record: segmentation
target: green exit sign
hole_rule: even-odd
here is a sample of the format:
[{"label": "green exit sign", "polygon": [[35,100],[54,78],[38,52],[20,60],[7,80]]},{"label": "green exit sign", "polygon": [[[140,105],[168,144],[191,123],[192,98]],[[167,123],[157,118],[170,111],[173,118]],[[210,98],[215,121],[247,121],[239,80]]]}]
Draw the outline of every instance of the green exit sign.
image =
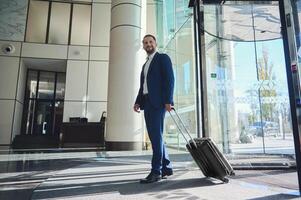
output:
[{"label": "green exit sign", "polygon": [[215,73],[211,73],[211,78],[216,78],[217,76],[217,74]]}]

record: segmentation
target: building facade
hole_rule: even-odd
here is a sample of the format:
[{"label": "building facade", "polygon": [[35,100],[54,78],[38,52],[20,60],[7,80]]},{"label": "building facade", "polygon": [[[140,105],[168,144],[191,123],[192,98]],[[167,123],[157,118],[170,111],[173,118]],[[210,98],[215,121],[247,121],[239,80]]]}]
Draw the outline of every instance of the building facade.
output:
[{"label": "building facade", "polygon": [[1,51],[0,56],[1,76],[0,105],[1,109],[0,140],[1,145],[10,145],[16,135],[25,134],[58,135],[61,123],[69,121],[69,117],[85,117],[90,122],[99,122],[102,112],[107,110],[107,104],[110,38],[111,8],[111,1],[107,0],[83,1],[38,1],[32,0],[12,1],[0,0],[1,26],[0,41]]},{"label": "building facade", "polygon": [[[190,126],[195,130],[194,79],[193,44],[191,15],[189,15],[188,1],[117,1],[104,0],[66,1],[52,1],[30,0],[15,1],[1,0],[0,42],[1,50],[0,56],[1,76],[0,102],[1,104],[0,145],[11,145],[16,135],[41,135],[59,138],[62,122],[68,122],[74,118],[87,118],[88,122],[99,122],[103,112],[108,112],[107,129],[106,140],[114,142],[119,141],[130,142],[135,141],[141,144],[146,140],[143,122],[143,116],[132,113],[132,104],[136,96],[139,75],[145,56],[141,46],[141,39],[145,33],[157,34],[159,51],[167,52],[172,58],[179,83],[176,87],[177,104],[187,110],[187,118],[193,119]],[[132,35],[136,47],[121,50],[126,45],[121,42],[125,40],[129,40]],[[185,55],[172,49],[184,45],[190,51]],[[111,112],[108,111],[108,98],[111,94]],[[175,39],[176,31],[184,25],[181,33]],[[126,99],[121,91],[131,91]],[[132,70],[136,70],[128,75],[124,74]],[[181,16],[175,18],[175,12]],[[132,117],[134,121],[126,122]],[[128,133],[119,134],[121,130]],[[116,45],[110,49],[111,44]],[[108,74],[111,68],[111,76]],[[170,21],[172,16],[174,22]],[[132,83],[128,82],[134,79]],[[113,111],[116,106],[117,110]]]}]

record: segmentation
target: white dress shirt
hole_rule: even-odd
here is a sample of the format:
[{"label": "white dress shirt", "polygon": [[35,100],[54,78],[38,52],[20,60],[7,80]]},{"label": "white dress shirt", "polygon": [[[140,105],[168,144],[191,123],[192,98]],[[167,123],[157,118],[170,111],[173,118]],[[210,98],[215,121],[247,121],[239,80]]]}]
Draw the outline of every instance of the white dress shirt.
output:
[{"label": "white dress shirt", "polygon": [[148,56],[147,58],[147,62],[145,63],[144,70],[144,79],[143,90],[143,94],[148,94],[147,81],[147,75],[149,68],[151,62],[153,58],[156,53],[156,50],[155,52]]}]

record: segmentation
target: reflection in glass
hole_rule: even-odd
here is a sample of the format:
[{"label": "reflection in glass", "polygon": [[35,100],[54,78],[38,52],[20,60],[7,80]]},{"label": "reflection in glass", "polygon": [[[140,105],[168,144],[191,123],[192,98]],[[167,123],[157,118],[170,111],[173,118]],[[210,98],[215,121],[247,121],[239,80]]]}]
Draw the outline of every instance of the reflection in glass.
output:
[{"label": "reflection in glass", "polygon": [[[163,32],[159,32],[158,38],[161,38],[162,44],[158,43],[158,46],[163,48],[158,50],[163,51],[169,55],[172,61],[175,79],[174,98],[175,107],[181,118],[189,131],[193,137],[197,137],[196,106],[195,70],[194,36],[193,34],[192,17],[185,12],[190,9],[186,9],[189,1],[170,1],[163,1],[164,14],[162,19],[161,14],[157,14],[157,25],[162,25]],[[180,134],[170,116],[167,114],[165,119],[164,136],[167,145],[176,148],[185,148],[185,141],[181,134]],[[159,1],[157,5],[159,11],[162,6]]]},{"label": "reflection in glass", "polygon": [[28,17],[26,33],[26,41],[29,42],[34,42],[45,43],[46,39],[48,12],[49,2],[47,1],[30,1],[29,9],[28,13]]},{"label": "reflection in glass", "polygon": [[54,126],[53,131],[54,129],[54,133],[60,133],[62,124],[63,122],[63,116],[64,102],[62,101],[55,101],[55,105],[53,118],[54,122],[53,124]]},{"label": "reflection in glass", "polygon": [[[257,41],[263,40],[280,39],[281,37],[280,27],[279,18],[280,20],[278,3],[268,2],[265,4],[258,0],[258,4],[254,4],[254,2],[250,2],[246,1],[245,3],[234,5],[236,3],[233,1],[229,1],[222,6],[218,5],[206,5],[206,10],[204,10],[206,21],[213,21],[217,20],[220,25],[220,30],[215,27],[216,23],[211,24],[207,23],[205,30],[207,34],[218,37],[224,38],[231,41],[253,41],[255,33]],[[255,29],[253,29],[253,20],[255,23]],[[218,9],[221,13],[216,13]]]},{"label": "reflection in glass", "polygon": [[33,134],[34,117],[35,109],[36,105],[36,101],[32,100],[29,100],[27,104],[25,104],[24,113],[25,123],[21,126],[26,126],[22,129],[24,130],[25,128],[25,134],[31,134],[29,135]]},{"label": "reflection in glass", "polygon": [[[301,30],[300,32],[301,24],[301,0],[297,0],[293,1],[288,1],[283,2],[285,7],[286,13],[292,13],[293,24],[292,28],[289,26],[287,26],[287,30],[289,34],[292,30],[292,32],[290,33],[294,33],[294,36],[290,35],[288,37],[288,41],[290,52],[290,58],[292,62],[291,64],[297,64],[298,71],[298,75],[293,73],[292,78],[293,80],[292,87],[296,89],[294,89],[295,97],[296,99],[300,98],[300,87],[301,79],[300,81],[301,73],[300,67],[301,65]],[[300,113],[299,109],[301,108],[296,108],[296,113],[292,113],[296,115],[297,119],[292,121],[294,122],[292,123],[297,123],[299,125],[300,123]],[[300,125],[299,127],[298,125],[298,130],[299,134],[298,137],[294,137],[295,139],[295,144],[299,143],[300,147],[301,145],[301,136]],[[300,159],[300,153],[298,156],[298,153],[296,159]],[[294,128],[294,134],[297,134],[297,132]],[[298,151],[297,149],[297,145],[295,145],[296,149],[296,151]],[[299,171],[300,173],[300,166],[298,166]],[[290,14],[286,14],[287,17]],[[299,182],[301,181],[299,176]],[[297,141],[298,139],[297,138],[299,137],[299,141]],[[289,10],[292,9],[292,12]],[[301,149],[298,150],[301,151]]]},{"label": "reflection in glass", "polygon": [[[202,8],[204,15],[204,24],[205,36],[203,46],[205,67],[204,71],[206,78],[203,83],[206,88],[206,94],[205,115],[208,119],[208,134],[218,145],[224,153],[276,153],[294,154],[289,104],[283,47],[280,29],[279,7],[277,2],[253,4],[246,3],[242,4],[235,4],[231,1],[226,1],[225,5],[205,4]],[[176,78],[175,95],[175,105],[189,130],[196,136],[195,90],[194,81],[195,73],[194,60],[192,28],[189,13],[185,14],[185,8],[181,8],[182,1],[164,1],[164,21],[163,50],[171,57]],[[165,138],[167,144],[185,148],[185,142],[179,135],[174,124],[166,114]],[[174,9],[167,10],[167,5]],[[168,30],[174,28],[173,33]]]},{"label": "reflection in glass", "polygon": [[53,2],[52,4],[51,13],[50,23],[49,32],[49,36],[48,43],[57,44],[68,44],[69,28],[70,12],[71,4],[67,3],[57,3]]},{"label": "reflection in glass", "polygon": [[[162,17],[160,16],[156,16],[158,21],[160,21],[156,23],[163,24],[163,35],[158,35],[158,38],[162,38],[164,44],[162,45],[166,46],[166,45],[171,38],[172,38],[175,33],[175,1],[173,0],[167,0],[163,2],[163,9],[164,13],[163,17],[163,22],[159,22],[162,20]],[[159,7],[161,6],[157,5],[158,8],[161,8]],[[159,13],[161,12],[156,12]]]},{"label": "reflection in glass", "polygon": [[72,23],[71,38],[71,44],[74,45],[89,45],[90,31],[90,21],[91,9],[91,5],[86,5],[74,4],[73,9]]},{"label": "reflection in glass", "polygon": [[[41,135],[53,135],[58,137],[60,132],[60,128],[62,123],[63,112],[65,83],[65,73],[59,72],[55,72],[39,71],[30,69],[28,71],[27,82],[26,97],[24,101],[23,119],[22,130],[22,134]],[[57,97],[54,100],[55,88],[55,84],[57,78],[56,89],[56,93]],[[38,95],[35,94],[38,87]]]},{"label": "reflection in glass", "polygon": [[29,70],[28,73],[26,93],[27,97],[31,98],[35,98],[36,96],[37,85],[38,73],[37,71],[33,71]]},{"label": "reflection in glass", "polygon": [[53,110],[52,102],[50,101],[37,101],[37,109],[35,119],[34,128],[35,130],[34,134],[42,135],[51,134],[52,132],[52,108]]},{"label": "reflection in glass", "polygon": [[176,13],[175,20],[175,29],[178,30],[183,27],[187,28],[191,28],[191,23],[185,23],[187,19],[189,19],[191,15],[192,11],[193,10],[186,5],[188,5],[188,1],[186,0],[176,0],[175,3],[175,9]]},{"label": "reflection in glass", "polygon": [[280,33],[280,26],[279,9],[277,3],[269,4],[255,4],[233,5],[228,1],[229,4],[222,5],[204,5],[205,52],[207,79],[205,85],[207,85],[206,91],[208,104],[208,112],[209,136],[217,143],[224,153],[276,153],[293,154],[293,141],[290,118],[287,82],[285,74],[285,64],[282,41]]},{"label": "reflection in glass", "polygon": [[58,73],[57,76],[56,91],[56,99],[64,99],[65,93],[65,85],[66,75],[63,73]]},{"label": "reflection in glass", "polygon": [[[294,22],[295,32],[295,36],[296,50],[298,58],[299,66],[301,66],[301,31],[300,32],[301,24],[301,0],[297,0],[292,3],[292,7]],[[301,77],[301,72],[299,69],[299,77]],[[299,80],[300,81],[301,83],[301,80]],[[301,132],[300,133],[301,135]]]},{"label": "reflection in glass", "polygon": [[55,73],[53,72],[47,72],[41,71],[40,74],[39,85],[38,98],[41,99],[53,99],[54,95],[55,76]]}]

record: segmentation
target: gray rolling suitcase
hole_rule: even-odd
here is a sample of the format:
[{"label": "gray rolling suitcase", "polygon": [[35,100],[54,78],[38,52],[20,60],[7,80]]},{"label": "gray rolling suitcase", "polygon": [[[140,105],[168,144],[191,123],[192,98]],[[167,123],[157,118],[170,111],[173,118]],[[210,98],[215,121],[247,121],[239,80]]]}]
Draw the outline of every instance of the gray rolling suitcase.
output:
[{"label": "gray rolling suitcase", "polygon": [[219,179],[225,183],[228,183],[228,179],[227,176],[231,176],[235,174],[233,169],[227,160],[224,156],[218,149],[214,142],[209,138],[192,138],[180,117],[177,113],[175,109],[173,109],[182,126],[187,134],[190,138],[190,140],[187,139],[184,133],[179,124],[171,113],[170,114],[173,120],[177,126],[187,143],[186,147],[197,164],[203,173],[207,177],[211,177]]}]

